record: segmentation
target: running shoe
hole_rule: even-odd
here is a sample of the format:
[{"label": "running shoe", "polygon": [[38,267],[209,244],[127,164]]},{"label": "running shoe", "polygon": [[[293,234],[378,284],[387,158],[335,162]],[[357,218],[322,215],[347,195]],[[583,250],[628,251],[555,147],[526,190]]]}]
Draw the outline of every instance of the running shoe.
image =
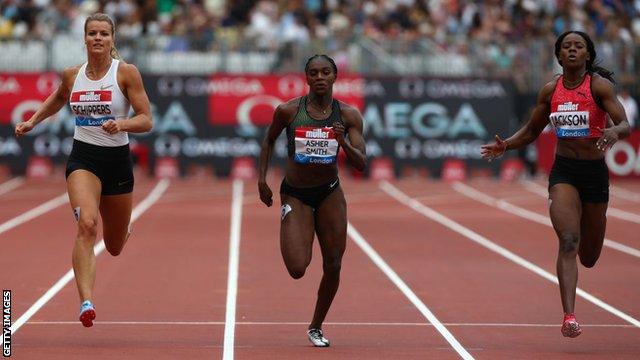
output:
[{"label": "running shoe", "polygon": [[82,323],[84,327],[89,327],[93,326],[93,321],[96,317],[95,308],[91,301],[87,300],[81,304],[79,319]]},{"label": "running shoe", "polygon": [[309,329],[307,333],[310,341],[315,347],[329,347],[330,343],[328,339],[324,338],[322,330],[317,328],[312,328],[314,329]]},{"label": "running shoe", "polygon": [[565,314],[563,324],[561,330],[563,336],[566,337],[574,338],[580,335],[582,331],[579,324],[575,318],[574,314]]}]

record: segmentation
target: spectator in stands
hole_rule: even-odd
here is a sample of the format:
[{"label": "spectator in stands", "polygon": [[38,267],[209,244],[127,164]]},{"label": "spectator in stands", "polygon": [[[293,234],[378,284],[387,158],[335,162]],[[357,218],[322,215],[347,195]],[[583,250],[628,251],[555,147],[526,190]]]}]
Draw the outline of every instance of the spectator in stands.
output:
[{"label": "spectator in stands", "polygon": [[[468,68],[459,75],[503,73],[521,77],[516,82],[530,87],[525,92],[543,86],[540,82],[553,72],[553,59],[545,56],[542,50],[552,45],[556,36],[569,28],[583,30],[595,35],[601,54],[612,62],[606,64],[621,78],[636,79],[637,67],[634,56],[636,44],[640,44],[640,1],[524,0],[516,1],[372,0],[350,1],[326,0],[208,0],[199,2],[170,0],[141,1],[127,0],[0,0],[0,38],[38,39],[67,33],[81,38],[86,15],[100,11],[111,14],[119,25],[120,46],[127,55],[141,49],[152,51],[257,51],[278,52],[278,62],[272,70],[287,71],[299,69],[300,58],[307,56],[310,51],[331,53],[337,58],[350,58],[343,62],[351,65],[358,55],[350,50],[350,44],[373,42],[391,57],[417,54],[434,55],[446,58],[464,57]],[[520,59],[523,53],[535,54],[531,59]],[[438,72],[424,66],[417,71]],[[369,65],[369,61],[361,63],[360,68]],[[468,46],[458,46],[462,42],[468,42]],[[148,41],[139,41],[148,34]]]}]

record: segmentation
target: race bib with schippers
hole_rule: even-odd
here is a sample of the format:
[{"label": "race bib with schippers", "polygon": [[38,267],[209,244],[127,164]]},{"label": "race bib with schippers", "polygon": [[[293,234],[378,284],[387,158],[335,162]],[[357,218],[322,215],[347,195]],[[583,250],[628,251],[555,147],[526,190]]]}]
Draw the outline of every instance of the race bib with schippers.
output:
[{"label": "race bib with schippers", "polygon": [[106,121],[115,119],[115,117],[112,113],[112,92],[110,91],[91,90],[91,91],[73,91],[70,98],[70,107],[72,111],[76,116],[75,121],[76,126],[100,126],[106,122]]},{"label": "race bib with schippers", "polygon": [[332,127],[323,127],[319,128],[313,127],[300,127],[295,129],[295,149],[294,162],[305,164],[335,164],[339,146]]}]

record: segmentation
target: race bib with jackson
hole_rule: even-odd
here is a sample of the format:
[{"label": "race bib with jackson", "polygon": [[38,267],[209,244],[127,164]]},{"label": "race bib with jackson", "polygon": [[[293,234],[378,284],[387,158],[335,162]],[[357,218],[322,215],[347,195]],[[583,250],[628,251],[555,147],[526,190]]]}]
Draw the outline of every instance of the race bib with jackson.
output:
[{"label": "race bib with jackson", "polygon": [[556,112],[552,112],[549,117],[551,124],[555,129],[558,138],[576,138],[587,137],[590,135],[589,122],[589,111],[578,111],[578,105],[568,101],[567,103],[559,104]]},{"label": "race bib with jackson", "polygon": [[339,146],[333,130],[331,127],[316,128],[311,127],[300,127],[295,129],[295,152],[294,159],[297,163],[308,164],[335,164]]}]

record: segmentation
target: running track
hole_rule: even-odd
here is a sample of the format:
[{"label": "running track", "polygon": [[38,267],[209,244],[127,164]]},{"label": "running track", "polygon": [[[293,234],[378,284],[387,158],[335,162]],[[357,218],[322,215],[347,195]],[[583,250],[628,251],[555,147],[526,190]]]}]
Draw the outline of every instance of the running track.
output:
[{"label": "running track", "polygon": [[[176,359],[474,359],[599,359],[640,359],[640,256],[640,223],[631,220],[640,215],[640,182],[613,182],[610,207],[627,214],[627,220],[609,215],[607,239],[632,251],[604,247],[602,258],[593,270],[580,267],[579,286],[585,294],[577,299],[576,310],[584,331],[578,339],[563,339],[559,327],[562,314],[557,287],[553,280],[557,247],[554,231],[543,222],[547,216],[546,201],[535,189],[546,182],[505,182],[477,179],[459,185],[411,178],[390,183],[342,179],[349,205],[350,237],[344,259],[341,287],[323,328],[333,347],[321,350],[310,346],[305,332],[312,313],[321,270],[319,247],[314,247],[314,259],[303,280],[293,280],[287,276],[279,251],[279,207],[266,208],[257,199],[255,181],[193,179],[162,181],[138,176],[134,199],[137,215],[133,235],[123,254],[115,258],[103,252],[98,255],[95,297],[98,318],[93,328],[85,329],[77,321],[78,302],[74,279],[58,282],[70,269],[70,257],[75,230],[71,212],[64,198],[64,183],[60,180],[0,180],[0,245],[2,256],[1,288],[12,289],[13,357],[17,359]],[[278,180],[270,179],[270,185],[277,190]]]}]

